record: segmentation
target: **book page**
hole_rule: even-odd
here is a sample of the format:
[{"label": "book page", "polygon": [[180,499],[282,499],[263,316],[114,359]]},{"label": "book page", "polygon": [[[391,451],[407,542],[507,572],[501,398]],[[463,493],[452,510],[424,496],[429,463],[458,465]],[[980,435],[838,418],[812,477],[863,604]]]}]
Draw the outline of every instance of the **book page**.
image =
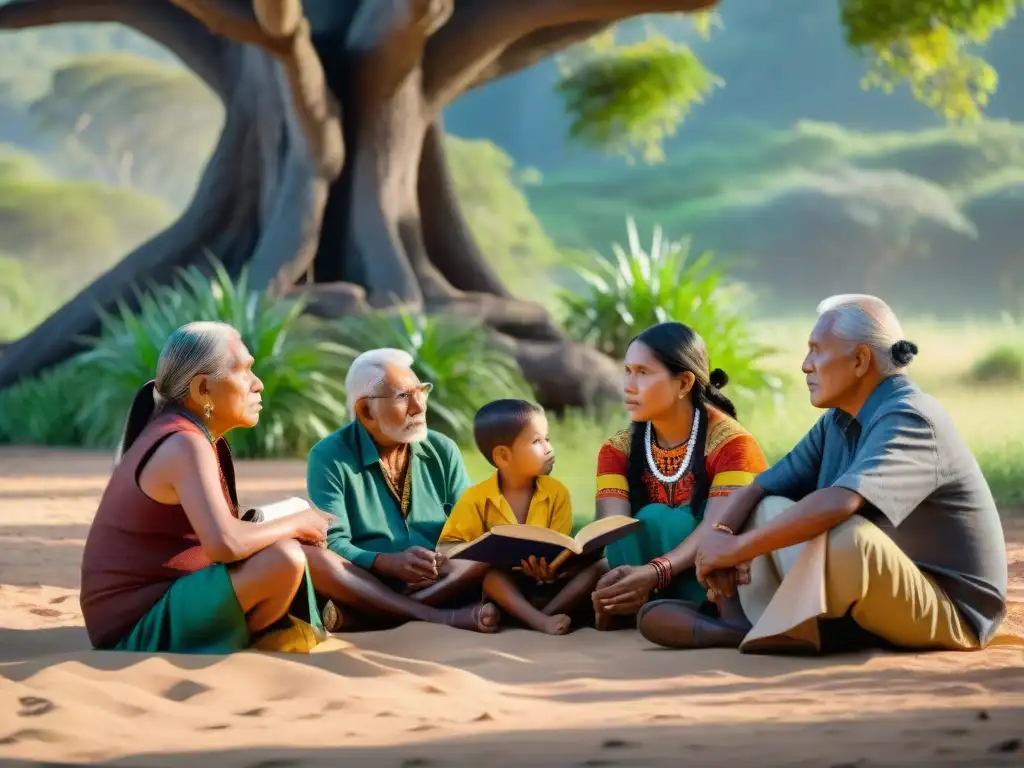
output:
[{"label": "book page", "polygon": [[598,537],[622,527],[627,526],[631,526],[637,523],[635,518],[619,515],[614,515],[594,521],[583,527],[576,535],[576,540],[581,548],[590,541]]},{"label": "book page", "polygon": [[517,524],[515,525],[501,525],[495,526],[490,530],[491,535],[549,543],[563,547],[579,554],[580,546],[576,540],[550,529],[532,525]]},{"label": "book page", "polygon": [[300,497],[290,497],[280,501],[254,508],[258,514],[257,519],[261,522],[267,522],[309,509],[311,506],[308,501]]}]

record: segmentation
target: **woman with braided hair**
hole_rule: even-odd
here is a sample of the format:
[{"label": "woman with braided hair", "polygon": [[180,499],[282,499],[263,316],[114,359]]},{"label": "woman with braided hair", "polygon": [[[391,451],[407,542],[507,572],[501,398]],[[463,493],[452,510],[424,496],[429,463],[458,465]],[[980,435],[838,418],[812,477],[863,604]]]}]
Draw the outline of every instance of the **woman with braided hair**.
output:
[{"label": "woman with braided hair", "polygon": [[[721,391],[729,379],[721,369],[710,370],[706,345],[698,333],[682,323],[668,322],[650,327],[631,340],[624,359],[624,401],[633,425],[607,440],[598,454],[596,516],[627,515],[643,521],[638,532],[607,547],[606,554],[611,571],[601,579],[593,596],[599,628],[608,628],[612,616],[635,616],[651,595],[687,601],[728,619],[736,582],[745,578],[744,569],[730,569],[714,576],[710,590],[698,584],[693,560],[701,537],[717,525],[716,510],[734,489],[747,485],[768,465],[756,440],[736,422],[736,407]],[[709,597],[715,601],[715,609],[706,604]]]}]

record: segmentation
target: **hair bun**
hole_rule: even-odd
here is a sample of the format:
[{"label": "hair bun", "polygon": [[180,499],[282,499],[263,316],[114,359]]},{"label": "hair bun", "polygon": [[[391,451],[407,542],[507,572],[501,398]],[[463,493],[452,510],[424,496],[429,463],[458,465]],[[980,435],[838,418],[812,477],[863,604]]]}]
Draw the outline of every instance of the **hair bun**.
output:
[{"label": "hair bun", "polygon": [[910,341],[906,340],[900,340],[893,344],[890,350],[893,362],[900,367],[904,367],[908,365],[919,352],[917,345]]},{"label": "hair bun", "polygon": [[709,377],[709,381],[712,387],[716,389],[722,389],[728,384],[729,378],[725,371],[717,367],[716,369],[712,370]]}]

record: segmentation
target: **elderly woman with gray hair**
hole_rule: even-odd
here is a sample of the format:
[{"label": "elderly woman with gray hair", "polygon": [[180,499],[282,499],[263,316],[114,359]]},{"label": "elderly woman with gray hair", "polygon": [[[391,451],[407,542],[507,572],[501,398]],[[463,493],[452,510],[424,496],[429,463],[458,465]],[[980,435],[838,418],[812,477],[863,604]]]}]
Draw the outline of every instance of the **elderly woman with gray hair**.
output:
[{"label": "elderly woman with gray hair", "polygon": [[670,601],[649,604],[640,620],[640,631],[652,642],[675,647],[733,646],[750,653],[829,651],[867,646],[920,650],[975,650],[993,642],[1006,611],[1008,573],[1003,530],[993,497],[977,463],[943,406],[908,379],[905,370],[919,350],[905,336],[896,315],[881,299],[863,295],[836,296],[821,303],[802,367],[813,406],[827,410],[802,440],[778,462],[728,499],[719,530],[701,540],[695,558],[698,579],[705,580],[717,571],[750,562],[749,584],[737,586],[740,619],[729,622],[702,615],[686,604]]},{"label": "elderly woman with gray hair", "polygon": [[311,509],[258,525],[240,520],[231,455],[223,435],[233,429],[255,427],[260,416],[262,383],[252,370],[253,359],[235,328],[222,323],[190,323],[171,334],[160,355],[155,379],[139,389],[130,408],[115,467],[87,537],[82,564],[81,606],[90,640],[96,648],[147,652],[226,653],[252,646],[274,650],[305,651],[324,636],[302,545],[323,546],[329,517]]}]

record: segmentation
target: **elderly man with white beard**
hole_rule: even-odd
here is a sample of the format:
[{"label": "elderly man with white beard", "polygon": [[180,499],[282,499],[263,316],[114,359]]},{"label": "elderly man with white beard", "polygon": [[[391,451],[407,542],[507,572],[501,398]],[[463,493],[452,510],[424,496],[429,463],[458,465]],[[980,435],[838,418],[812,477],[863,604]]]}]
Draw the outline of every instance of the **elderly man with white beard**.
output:
[{"label": "elderly man with white beard", "polygon": [[399,349],[376,349],[357,356],[346,377],[346,391],[353,421],[314,445],[307,462],[307,490],[313,505],[334,516],[327,535],[327,548],[307,554],[315,589],[328,601],[323,609],[325,626],[331,631],[383,627],[411,620],[421,620],[489,633],[497,629],[498,613],[492,604],[478,602],[487,565],[462,561],[449,561],[434,550],[449,512],[470,483],[460,452],[454,441],[426,427],[426,411],[432,384],[420,381],[412,368],[413,358]]}]

